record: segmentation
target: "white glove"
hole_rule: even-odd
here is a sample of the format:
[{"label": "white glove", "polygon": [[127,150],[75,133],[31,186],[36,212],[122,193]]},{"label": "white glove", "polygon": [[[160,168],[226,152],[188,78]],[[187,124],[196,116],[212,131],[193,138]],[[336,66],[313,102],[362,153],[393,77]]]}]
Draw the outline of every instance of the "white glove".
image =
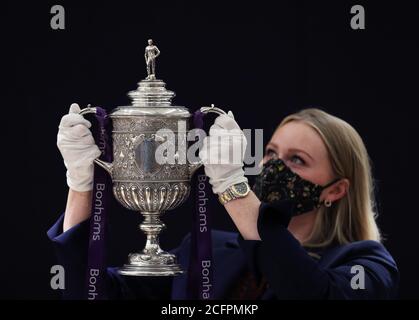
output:
[{"label": "white glove", "polygon": [[205,172],[208,177],[214,193],[219,194],[223,192],[232,185],[242,182],[248,182],[247,178],[244,176],[243,163],[247,142],[245,135],[237,123],[234,119],[233,113],[229,110],[228,115],[221,115],[217,117],[209,132],[209,136],[204,138],[203,145],[199,152],[199,156],[203,161],[205,168]]},{"label": "white glove", "polygon": [[57,146],[60,151],[67,169],[66,178],[67,176],[67,185],[73,190],[81,192],[88,191],[93,189],[93,183],[94,165],[93,160],[100,156],[101,152],[95,143],[94,139],[90,130],[91,123],[78,113],[81,110],[78,104],[73,103],[70,107],[69,113],[63,116],[59,125],[59,129],[57,137]]}]

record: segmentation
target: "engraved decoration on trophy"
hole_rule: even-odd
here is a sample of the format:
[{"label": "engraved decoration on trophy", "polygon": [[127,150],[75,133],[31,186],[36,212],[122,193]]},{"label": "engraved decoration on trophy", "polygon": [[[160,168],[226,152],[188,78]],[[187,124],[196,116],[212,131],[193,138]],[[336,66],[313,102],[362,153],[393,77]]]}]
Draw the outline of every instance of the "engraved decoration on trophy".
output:
[{"label": "engraved decoration on trophy", "polygon": [[[139,82],[137,89],[128,93],[132,105],[116,107],[109,115],[112,121],[113,163],[108,163],[96,158],[95,162],[109,173],[112,179],[114,196],[121,205],[128,209],[142,213],[144,219],[139,228],[146,234],[145,248],[140,252],[129,254],[127,263],[119,269],[119,274],[134,276],[174,276],[184,272],[177,263],[176,256],[161,249],[159,242],[159,233],[166,227],[160,218],[163,213],[181,205],[189,197],[191,176],[202,164],[201,162],[193,163],[182,163],[178,161],[173,164],[159,164],[156,160],[155,152],[158,146],[166,140],[156,133],[161,129],[169,129],[175,134],[178,147],[182,144],[187,145],[187,138],[189,119],[192,115],[186,107],[172,105],[172,99],[176,94],[172,91],[167,90],[165,82],[156,78],[156,59],[161,53],[150,38],[145,51],[145,56],[147,71],[147,78]],[[212,106],[200,108],[201,112],[214,112],[220,114],[226,112]],[[81,110],[81,114],[97,112],[95,108],[89,107]],[[182,133],[178,128],[185,128]]]}]

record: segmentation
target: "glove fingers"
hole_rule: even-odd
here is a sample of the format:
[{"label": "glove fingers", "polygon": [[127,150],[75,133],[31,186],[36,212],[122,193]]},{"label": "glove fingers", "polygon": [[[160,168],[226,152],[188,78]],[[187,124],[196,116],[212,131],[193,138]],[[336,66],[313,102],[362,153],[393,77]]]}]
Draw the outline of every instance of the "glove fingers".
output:
[{"label": "glove fingers", "polygon": [[88,136],[92,137],[92,134],[89,128],[82,124],[77,124],[77,125],[70,127],[67,131],[70,136],[76,138],[82,138]]},{"label": "glove fingers", "polygon": [[245,153],[246,149],[246,140],[238,136],[228,136],[224,137],[214,136],[210,136],[205,138],[199,152],[199,156],[203,163],[207,165],[238,165],[242,166]]},{"label": "glove fingers", "polygon": [[242,136],[243,134],[242,130],[240,129],[234,128],[236,129],[228,129],[222,128],[219,126],[215,124],[210,127],[209,134],[211,136],[227,137],[230,136]]},{"label": "glove fingers", "polygon": [[81,110],[78,104],[76,103],[72,103],[69,110],[70,115],[72,113],[76,113],[78,114]]},{"label": "glove fingers", "polygon": [[60,150],[64,150],[70,154],[75,153],[79,153],[84,152],[90,148],[95,147],[96,149],[97,145],[94,143],[93,139],[88,138],[90,137],[86,137],[82,139],[84,140],[79,140],[75,141],[71,139],[64,138],[59,140],[57,144],[57,145]]},{"label": "glove fingers", "polygon": [[210,128],[209,131],[209,136],[221,136],[227,134],[227,130],[223,129],[222,127],[217,124],[214,123]]},{"label": "glove fingers", "polygon": [[91,127],[91,122],[87,120],[82,116],[79,114],[74,113],[70,113],[68,114],[63,116],[60,122],[59,126],[60,130],[62,128],[71,127],[78,124],[81,124],[89,128]]},{"label": "glove fingers", "polygon": [[90,130],[83,125],[76,125],[76,126],[68,128],[65,130],[61,130],[58,132],[57,139],[58,142],[64,142],[74,144],[94,144],[94,140]]},{"label": "glove fingers", "polygon": [[216,118],[214,124],[216,124],[222,128],[227,129],[225,130],[239,129],[241,129],[240,128],[236,121],[228,115],[222,114]]}]

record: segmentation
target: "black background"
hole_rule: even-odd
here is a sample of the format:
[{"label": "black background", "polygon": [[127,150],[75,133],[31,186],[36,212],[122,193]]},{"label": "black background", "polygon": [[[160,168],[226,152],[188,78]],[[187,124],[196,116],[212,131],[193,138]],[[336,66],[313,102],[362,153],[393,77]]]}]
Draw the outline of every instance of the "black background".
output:
[{"label": "black background", "polygon": [[[285,115],[308,106],[319,107],[351,123],[363,137],[372,160],[379,204],[379,224],[386,238],[385,244],[399,265],[401,276],[400,298],[418,298],[419,272],[419,227],[417,167],[416,149],[417,145],[418,38],[419,8],[417,2],[318,1],[232,2],[176,1],[90,2],[60,1],[2,3],[3,74],[6,78],[2,109],[2,205],[0,241],[1,249],[1,298],[40,299],[58,298],[58,293],[49,288],[50,268],[55,262],[51,245],[46,236],[46,231],[64,210],[67,192],[64,166],[56,145],[57,125],[73,101],[85,106],[89,103],[110,109],[129,103],[126,92],[136,88],[136,83],[146,75],[143,54],[148,38],[153,38],[162,53],[157,62],[157,73],[177,95],[175,102],[193,110],[211,103],[231,109],[242,128],[263,128],[265,142],[269,139],[275,127]],[[128,252],[142,247],[143,238],[136,229],[141,217],[113,203],[111,210],[111,264],[122,264]],[[175,247],[190,228],[193,203],[191,198],[184,206],[167,214],[164,220],[170,228],[161,235],[163,248]],[[66,29],[55,31],[50,28],[50,7],[55,4],[62,4],[66,11]],[[350,7],[362,3],[366,12],[366,30],[351,30],[350,25]],[[213,198],[215,228],[234,231],[234,226],[225,212]]]}]

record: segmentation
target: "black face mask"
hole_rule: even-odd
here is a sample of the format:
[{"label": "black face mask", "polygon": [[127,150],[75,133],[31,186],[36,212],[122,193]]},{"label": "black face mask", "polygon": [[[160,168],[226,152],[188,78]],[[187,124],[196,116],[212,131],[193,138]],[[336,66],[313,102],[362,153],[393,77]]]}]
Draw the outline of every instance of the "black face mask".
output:
[{"label": "black face mask", "polygon": [[324,186],[317,185],[309,181],[305,180],[295,173],[280,159],[271,159],[265,163],[262,172],[256,178],[253,190],[260,201],[273,204],[285,200],[293,200],[294,204],[294,210],[293,215],[299,215],[312,210],[321,206],[320,197],[322,190],[328,187],[340,179],[336,179]]}]

